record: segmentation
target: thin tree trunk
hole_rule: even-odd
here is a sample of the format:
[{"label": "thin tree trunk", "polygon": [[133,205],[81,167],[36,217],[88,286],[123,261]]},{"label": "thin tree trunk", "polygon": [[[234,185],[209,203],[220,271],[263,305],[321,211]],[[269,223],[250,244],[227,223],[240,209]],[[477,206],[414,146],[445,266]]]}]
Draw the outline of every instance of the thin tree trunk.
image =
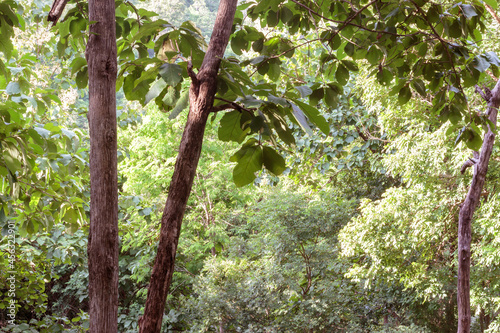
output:
[{"label": "thin tree trunk", "polygon": [[116,113],[116,92],[117,58],[115,24],[115,0],[89,0],[89,20],[96,23],[90,25],[90,35],[86,52],[89,76],[89,105],[90,161],[91,198],[90,209],[90,227],[88,244],[90,333],[110,333],[117,332],[118,291],[118,209],[117,186],[117,136]]},{"label": "thin tree trunk", "polygon": [[[480,198],[484,185],[495,138],[495,134],[488,125],[488,130],[484,137],[484,139],[479,157],[474,165],[472,182],[465,200],[461,207],[459,215],[458,238],[458,286],[457,290],[458,312],[458,333],[469,333],[471,321],[470,302],[470,275],[471,253],[471,223],[473,215],[479,203]],[[500,79],[488,98],[488,111],[489,119],[496,128],[498,110],[497,109],[500,105]]]},{"label": "thin tree trunk", "polygon": [[217,88],[216,79],[220,64],[230,36],[237,4],[237,0],[221,0],[208,49],[198,74],[196,76],[189,67],[189,71],[192,81],[189,92],[190,108],[187,123],[181,141],[179,151],[162,218],[158,250],[152,273],[146,302],[144,315],[139,320],[139,333],[160,333],[166,299],[173,275],[175,258],[184,213],[195,175],[201,151],[205,127],[208,116],[212,109],[214,98]]}]

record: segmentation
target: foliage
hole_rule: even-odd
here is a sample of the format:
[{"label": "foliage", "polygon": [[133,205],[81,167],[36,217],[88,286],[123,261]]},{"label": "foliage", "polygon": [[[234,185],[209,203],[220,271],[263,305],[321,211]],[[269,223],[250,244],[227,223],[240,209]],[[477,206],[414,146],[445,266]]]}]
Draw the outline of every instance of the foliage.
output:
[{"label": "foliage", "polygon": [[234,215],[230,221],[231,242],[221,255],[207,260],[203,273],[195,279],[191,296],[184,298],[182,310],[171,309],[169,315],[173,329],[184,327],[194,332],[219,330],[221,328],[229,332],[301,331],[308,329],[319,332],[343,329],[354,332],[377,328],[381,314],[386,307],[396,309],[406,295],[400,290],[391,290],[400,297],[391,301],[381,293],[363,289],[362,286],[343,277],[348,267],[337,255],[336,234],[354,212],[353,202],[336,200],[329,191],[318,193],[307,193],[303,191],[292,194],[286,186],[262,191],[262,200]]}]

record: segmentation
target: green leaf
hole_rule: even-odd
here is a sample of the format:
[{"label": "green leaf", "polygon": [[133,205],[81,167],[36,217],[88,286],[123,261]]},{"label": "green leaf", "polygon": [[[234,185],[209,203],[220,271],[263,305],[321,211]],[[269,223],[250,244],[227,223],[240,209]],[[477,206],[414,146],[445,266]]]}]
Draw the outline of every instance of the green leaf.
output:
[{"label": "green leaf", "polygon": [[282,6],[279,12],[281,21],[284,23],[286,23],[291,20],[293,16],[293,12],[286,6]]},{"label": "green leaf", "polygon": [[328,107],[333,108],[337,107],[338,101],[338,93],[332,87],[328,87],[326,88],[325,89],[325,94],[324,99],[325,103]]},{"label": "green leaf", "polygon": [[254,173],[262,168],[263,160],[263,155],[261,146],[244,146],[237,152],[240,156],[238,163],[233,170],[233,179],[237,187],[241,187],[246,185],[252,183],[255,178],[255,174]]},{"label": "green leaf", "polygon": [[221,118],[220,123],[218,130],[218,136],[221,141],[234,141],[240,143],[245,139],[248,130],[242,130],[240,121],[241,117],[241,112],[237,111],[230,111],[232,112],[225,113],[223,117]]},{"label": "green leaf", "polygon": [[424,82],[420,79],[413,79],[411,83],[412,87],[423,97],[426,97],[426,91]]},{"label": "green leaf", "polygon": [[[160,107],[162,104],[169,106],[175,106],[180,96],[180,91],[172,86],[168,86],[166,90],[167,90],[161,102],[161,104],[157,99],[156,102]],[[161,98],[161,93],[160,96]]]},{"label": "green leaf", "polygon": [[312,94],[312,91],[310,87],[304,85],[302,86],[298,86],[294,88],[297,90],[298,90],[302,98],[305,97],[306,97]]},{"label": "green leaf", "polygon": [[179,100],[177,102],[174,108],[170,113],[169,115],[169,119],[175,119],[182,111],[188,107],[189,103],[189,90],[186,90],[181,96]]},{"label": "green leaf", "polygon": [[481,56],[485,58],[489,63],[498,67],[500,67],[500,60],[495,52],[491,51],[489,51],[482,55]]},{"label": "green leaf", "polygon": [[382,70],[377,71],[377,79],[381,84],[386,85],[390,84],[393,79],[393,75],[388,69],[384,68],[382,68]]},{"label": "green leaf", "polygon": [[16,174],[16,171],[22,172],[22,163],[19,161],[20,155],[19,151],[14,147],[9,144],[4,143],[2,145],[3,147],[3,151],[2,156],[3,154],[4,161],[7,167],[12,174]]},{"label": "green leaf", "polygon": [[7,86],[5,90],[5,91],[7,95],[14,95],[19,94],[21,93],[21,89],[20,86],[18,82],[10,82]]},{"label": "green leaf", "polygon": [[480,55],[478,56],[476,56],[473,61],[473,65],[478,71],[483,72],[490,67],[490,62]]},{"label": "green leaf", "polygon": [[292,146],[295,145],[295,139],[292,132],[288,126],[287,127],[287,123],[283,118],[279,117],[278,117],[276,113],[272,113],[270,117],[273,117],[273,122],[274,128],[278,135],[281,140],[288,145]]},{"label": "green leaf", "polygon": [[240,30],[231,38],[231,42],[230,42],[233,52],[237,54],[238,55],[242,55],[242,50],[246,50],[248,46],[248,42],[245,37],[246,37],[246,33],[244,30]]},{"label": "green leaf", "polygon": [[410,88],[408,86],[404,86],[399,92],[398,98],[398,102],[402,105],[406,104],[410,99],[411,99],[412,95]]},{"label": "green leaf", "polygon": [[486,4],[490,6],[495,10],[499,9],[498,8],[498,0],[483,0]]},{"label": "green leaf", "polygon": [[278,23],[278,15],[275,11],[271,10],[268,12],[267,19],[267,26],[271,27],[275,27]]},{"label": "green leaf", "polygon": [[66,210],[66,211],[63,218],[64,224],[68,226],[67,230],[71,233],[77,232],[75,231],[78,230],[78,214],[76,210],[72,208],[70,208]]},{"label": "green leaf", "polygon": [[482,143],[482,139],[480,135],[471,129],[467,129],[465,134],[464,135],[467,137],[465,142],[468,148],[475,151],[479,151],[481,149]]},{"label": "green leaf", "polygon": [[311,136],[313,135],[312,129],[310,127],[304,114],[301,109],[291,102],[290,104],[292,107],[293,114],[295,118],[304,131]]},{"label": "green leaf", "polygon": [[342,63],[348,70],[356,72],[360,70],[359,69],[356,63],[352,61],[346,60],[341,60]]},{"label": "green leaf", "polygon": [[345,66],[341,65],[337,68],[335,75],[336,80],[340,83],[339,84],[343,86],[343,85],[347,84],[347,83],[349,79],[349,72]]},{"label": "green leaf", "polygon": [[131,43],[138,40],[142,39],[144,37],[149,37],[154,35],[154,34],[163,30],[166,28],[172,27],[167,21],[160,19],[141,25],[139,31],[134,37],[131,41]]},{"label": "green leaf", "polygon": [[[328,123],[323,116],[319,113],[318,109],[307,104],[297,100],[293,100],[294,103],[298,105],[304,112],[312,123],[314,123],[321,131],[327,135],[328,135],[330,131],[330,127]],[[292,104],[291,102],[292,106],[293,108],[293,103]]]},{"label": "green leaf", "polygon": [[460,120],[462,119],[461,108],[455,103],[451,103],[446,109],[448,113],[447,115],[448,119],[452,124],[457,125]]},{"label": "green leaf", "polygon": [[281,73],[281,69],[279,64],[275,63],[270,63],[269,65],[269,69],[267,73],[267,74],[272,81],[277,81],[279,78]]},{"label": "green leaf", "polygon": [[151,87],[147,94],[146,93],[144,105],[148,104],[151,100],[159,96],[160,94],[167,85],[167,83],[163,80],[157,80]]},{"label": "green leaf", "polygon": [[474,8],[473,6],[465,4],[461,4],[460,7],[465,17],[470,18],[476,16],[478,16],[478,14]]},{"label": "green leaf", "polygon": [[83,89],[87,86],[88,82],[88,69],[89,68],[85,67],[83,69],[78,72],[75,79],[77,86],[79,89]]},{"label": "green leaf", "polygon": [[381,51],[377,48],[372,46],[366,54],[366,58],[371,65],[377,65],[382,58],[383,55]]},{"label": "green leaf", "polygon": [[87,65],[87,62],[85,58],[81,57],[78,57],[74,59],[71,64],[72,71],[71,72],[72,75],[79,71],[81,68]]},{"label": "green leaf", "polygon": [[263,162],[265,167],[274,174],[276,175],[280,175],[286,168],[285,161],[281,155],[276,152],[276,151],[269,147],[264,147],[263,150]]},{"label": "green leaf", "polygon": [[315,106],[319,103],[319,102],[324,96],[324,88],[319,88],[315,90],[310,94],[309,99],[310,105]]},{"label": "green leaf", "polygon": [[256,52],[261,52],[263,48],[264,44],[264,39],[260,39],[252,43],[252,49]]},{"label": "green leaf", "polygon": [[182,74],[182,67],[176,64],[165,63],[161,67],[160,66],[159,73],[163,79],[167,84],[171,86],[175,86],[180,83],[183,79]]}]

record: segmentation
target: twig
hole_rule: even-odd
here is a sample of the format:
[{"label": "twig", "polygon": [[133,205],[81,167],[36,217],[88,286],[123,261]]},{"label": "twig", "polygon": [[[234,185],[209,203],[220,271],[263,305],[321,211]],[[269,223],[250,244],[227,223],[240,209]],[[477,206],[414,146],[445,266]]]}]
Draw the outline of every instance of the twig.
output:
[{"label": "twig", "polygon": [[252,109],[250,109],[246,108],[235,102],[227,100],[223,98],[217,97],[214,98],[225,102],[227,103],[218,106],[212,107],[212,108],[211,112],[215,113],[223,110],[230,109],[234,109],[241,112],[243,110],[253,114],[253,113]]}]

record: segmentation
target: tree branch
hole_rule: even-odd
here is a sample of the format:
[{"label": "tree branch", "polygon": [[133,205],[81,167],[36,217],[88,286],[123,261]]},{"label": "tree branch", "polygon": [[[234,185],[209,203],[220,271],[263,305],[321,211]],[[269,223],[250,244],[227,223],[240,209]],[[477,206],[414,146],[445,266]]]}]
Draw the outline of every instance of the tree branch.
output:
[{"label": "tree branch", "polygon": [[479,154],[477,151],[473,151],[473,158],[469,158],[462,166],[460,171],[462,175],[463,174],[465,173],[466,169],[478,163],[479,159]]},{"label": "tree branch", "polygon": [[54,0],[53,4],[50,11],[49,12],[47,20],[50,22],[53,22],[53,27],[57,22],[58,20],[61,16],[68,1],[69,0]]},{"label": "tree branch", "polygon": [[485,3],[484,4],[484,5],[486,9],[493,17],[497,22],[499,25],[500,23],[500,19],[491,6]]},{"label": "tree branch", "polygon": [[223,98],[217,97],[213,98],[219,100],[226,102],[226,104],[224,104],[212,107],[211,113],[212,111],[213,113],[228,109],[233,109],[241,112],[242,110],[250,113],[253,114],[253,110],[256,110],[254,109],[250,109],[246,108],[239,104],[235,102],[227,100]]},{"label": "tree branch", "polygon": [[187,70],[188,74],[190,77],[194,85],[198,85],[198,79],[196,73],[194,73],[193,69],[193,65],[191,59],[189,59],[187,65]]}]

